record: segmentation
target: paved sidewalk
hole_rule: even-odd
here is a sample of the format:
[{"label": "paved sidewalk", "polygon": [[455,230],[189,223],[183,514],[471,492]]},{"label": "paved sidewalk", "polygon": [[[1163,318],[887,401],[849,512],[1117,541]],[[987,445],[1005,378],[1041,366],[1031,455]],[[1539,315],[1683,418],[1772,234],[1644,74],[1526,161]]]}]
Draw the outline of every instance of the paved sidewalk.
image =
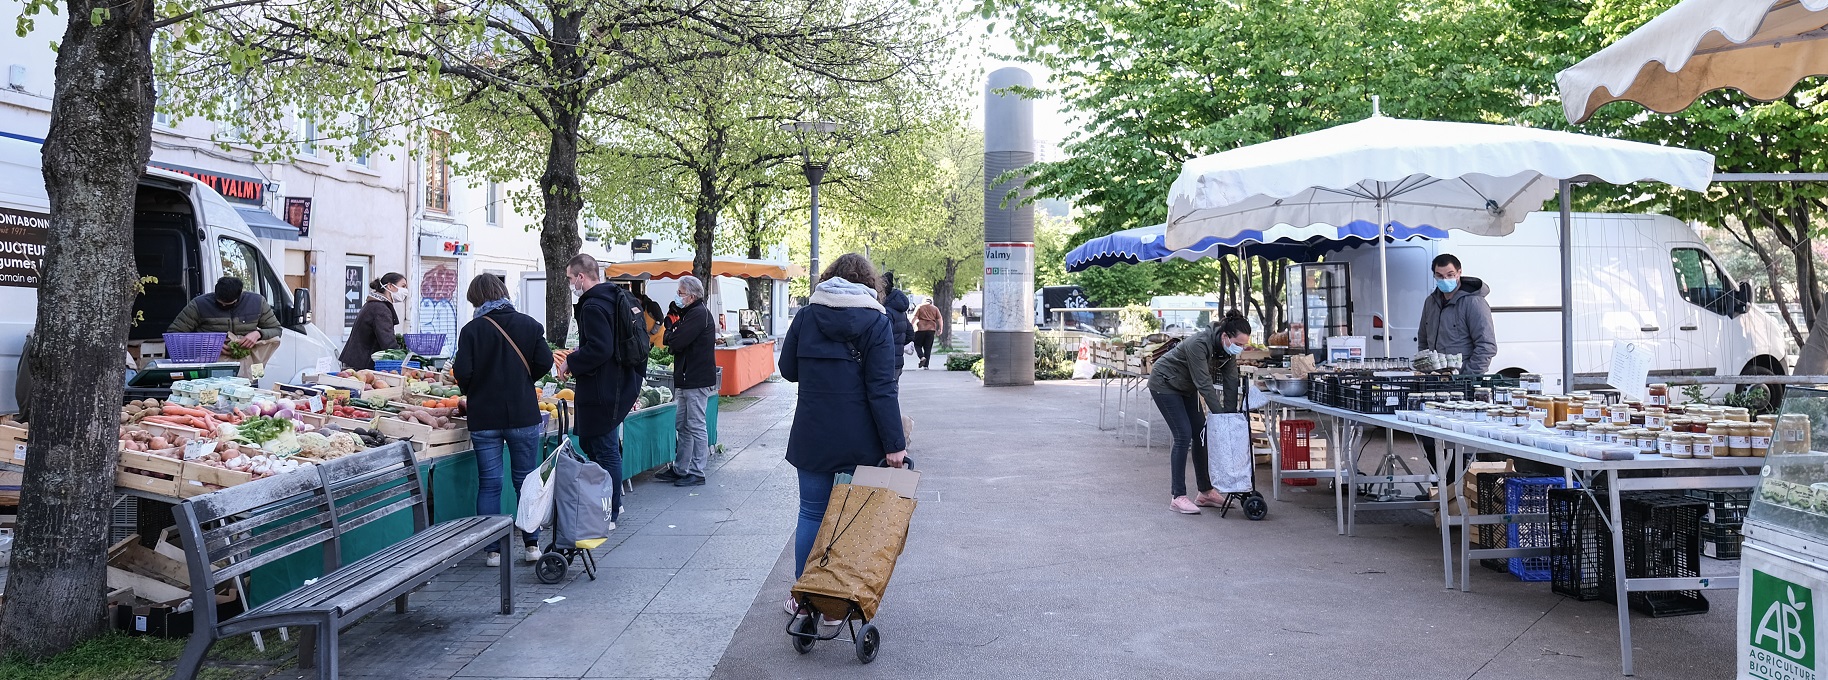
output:
[{"label": "paved sidewalk", "polygon": [[[1119,444],[1115,434],[1097,431],[1098,389],[1095,383],[1048,383],[1022,388],[983,389],[969,374],[909,371],[903,379],[903,404],[916,423],[915,454],[923,471],[921,505],[879,616],[883,648],[875,664],[861,666],[846,642],[821,643],[805,657],[792,652],[779,603],[791,583],[791,564],[783,553],[716,669],[715,679],[774,678],[1219,678],[1249,680],[1296,678],[1527,680],[1620,677],[1614,605],[1556,597],[1545,583],[1525,583],[1475,566],[1472,593],[1442,590],[1438,535],[1429,517],[1391,512],[1383,523],[1361,523],[1357,538],[1336,536],[1328,487],[1296,488],[1272,505],[1266,521],[1250,523],[1239,514],[1184,516],[1167,511],[1167,456],[1158,415],[1154,451]],[[1638,677],[1664,679],[1731,677],[1735,591],[1715,591],[1707,615],[1657,619],[1633,617]]]},{"label": "paved sidewalk", "polygon": [[[726,453],[712,455],[708,485],[681,489],[640,476],[612,539],[597,550],[598,578],[591,582],[576,563],[563,584],[541,585],[529,569],[516,569],[516,614],[506,617],[495,613],[496,571],[484,567],[480,556],[436,580],[414,596],[409,612],[401,617],[386,609],[346,632],[342,639],[342,677],[351,679],[442,680],[453,678],[708,678],[792,534],[797,497],[794,474],[783,458],[795,398],[792,384],[768,383],[748,392],[762,399],[740,411],[720,414],[719,436]],[[313,678],[314,672],[291,669],[277,677]]]}]

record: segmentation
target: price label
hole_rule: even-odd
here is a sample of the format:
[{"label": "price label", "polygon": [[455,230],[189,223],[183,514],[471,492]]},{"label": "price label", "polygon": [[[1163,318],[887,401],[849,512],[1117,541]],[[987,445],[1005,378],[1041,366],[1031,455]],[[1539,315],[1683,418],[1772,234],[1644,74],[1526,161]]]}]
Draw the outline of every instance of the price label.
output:
[{"label": "price label", "polygon": [[26,459],[27,451],[27,444],[16,444],[14,451],[14,457],[16,460],[23,461]]},{"label": "price label", "polygon": [[320,413],[324,411],[324,399],[320,396],[312,396],[307,401],[308,410],[315,413]]},{"label": "price label", "polygon": [[204,457],[215,450],[215,441],[198,439],[185,443],[183,455],[184,460],[193,460]]}]

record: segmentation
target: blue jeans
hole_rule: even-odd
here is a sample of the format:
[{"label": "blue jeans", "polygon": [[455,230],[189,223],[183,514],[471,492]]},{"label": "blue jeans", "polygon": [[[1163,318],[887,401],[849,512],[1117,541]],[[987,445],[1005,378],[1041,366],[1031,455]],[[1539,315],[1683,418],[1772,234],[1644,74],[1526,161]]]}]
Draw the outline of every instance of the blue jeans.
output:
[{"label": "blue jeans", "polygon": [[618,521],[622,503],[622,452],[620,438],[620,425],[613,431],[609,434],[597,436],[579,438],[585,452],[591,459],[608,472],[612,483],[611,522]]},{"label": "blue jeans", "polygon": [[1198,490],[1202,493],[1214,489],[1209,479],[1208,456],[1204,433],[1207,415],[1197,394],[1183,394],[1176,392],[1150,392],[1172,435],[1171,464],[1171,498],[1187,495],[1185,473],[1190,451]]},{"label": "blue jeans", "polygon": [[798,474],[799,490],[799,505],[795,547],[795,579],[802,575],[807,561],[813,549],[835,482],[834,473],[817,473],[800,470]]},{"label": "blue jeans", "polygon": [[[540,448],[540,425],[500,430],[471,430],[470,435],[478,464],[479,477],[477,501],[477,515],[502,514],[503,462],[502,450],[505,445],[508,450],[511,470],[510,482],[518,492],[518,484],[537,467]],[[522,531],[524,543],[530,545],[538,543],[538,531],[530,533]],[[507,549],[503,544],[497,552]]]}]

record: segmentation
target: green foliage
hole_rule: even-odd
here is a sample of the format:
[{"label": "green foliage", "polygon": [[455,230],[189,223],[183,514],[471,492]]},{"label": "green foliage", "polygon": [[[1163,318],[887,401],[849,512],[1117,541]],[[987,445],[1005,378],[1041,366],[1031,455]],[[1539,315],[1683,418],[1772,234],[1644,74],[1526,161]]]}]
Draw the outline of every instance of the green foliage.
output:
[{"label": "green foliage", "polygon": [[945,363],[945,370],[950,371],[958,371],[973,370],[974,367],[981,363],[982,359],[982,354],[973,354],[955,353],[948,356]]},{"label": "green foliage", "polygon": [[1037,337],[1035,341],[1035,380],[1060,380],[1071,379],[1077,354],[1072,350],[1067,348],[1064,342],[1053,338]]},{"label": "green foliage", "polygon": [[972,363],[968,370],[975,376],[981,380],[984,378],[984,365],[981,360]]},{"label": "green foliage", "polygon": [[[171,675],[170,665],[180,654],[186,640],[110,633],[81,643],[61,654],[41,662],[28,662],[16,657],[0,658],[0,680],[161,680]],[[239,636],[218,642],[212,652],[212,659],[234,662],[226,668],[207,668],[198,677],[207,680],[253,680],[270,674],[279,661],[294,651],[295,645],[270,636],[266,640],[267,652],[256,650],[247,636]]]},{"label": "green foliage", "polygon": [[1136,304],[1124,307],[1119,314],[1120,321],[1118,335],[1125,337],[1141,337],[1160,331],[1162,322],[1147,305]]},{"label": "green foliage", "polygon": [[903,286],[932,292],[942,281],[951,283],[953,290],[973,288],[981,279],[983,243],[983,144],[981,132],[965,128],[961,120],[947,118],[928,123],[916,134],[905,134],[892,149],[886,149],[868,165],[868,182],[856,180],[837,185],[829,195],[830,227],[822,232],[822,247],[827,263],[839,252],[868,252],[881,269],[896,271]]},{"label": "green foliage", "polygon": [[1745,408],[1756,414],[1770,411],[1772,407],[1770,390],[1765,385],[1754,385],[1744,389],[1726,394],[1723,398],[1723,404],[1730,407]]},{"label": "green foliage", "polygon": [[1684,404],[1706,404],[1706,399],[1704,389],[1699,385],[1688,385],[1683,387]]}]

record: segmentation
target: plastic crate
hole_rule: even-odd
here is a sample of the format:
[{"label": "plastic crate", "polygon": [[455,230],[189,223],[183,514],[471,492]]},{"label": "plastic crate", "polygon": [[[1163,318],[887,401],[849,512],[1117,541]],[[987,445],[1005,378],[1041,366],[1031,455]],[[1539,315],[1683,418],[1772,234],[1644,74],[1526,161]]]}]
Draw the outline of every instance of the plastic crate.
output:
[{"label": "plastic crate", "polygon": [[1736,560],[1740,558],[1743,542],[1742,523],[1720,523],[1703,520],[1700,525],[1700,538],[1704,555],[1715,559],[1726,560]]},{"label": "plastic crate", "polygon": [[[1311,455],[1310,441],[1316,424],[1310,420],[1291,419],[1282,421],[1279,427],[1279,436],[1281,467],[1282,471],[1303,471],[1311,469],[1310,459]],[[1311,478],[1282,479],[1283,484],[1293,486],[1315,486],[1319,480]]]},{"label": "plastic crate", "polygon": [[[1706,502],[1663,491],[1625,494],[1621,500],[1622,534],[1625,538],[1625,564],[1628,578],[1685,578],[1698,576],[1700,520]],[[1611,545],[1611,535],[1593,502],[1577,492],[1551,492],[1551,516],[1555,532],[1551,558],[1554,592],[1578,599],[1616,602]],[[1653,618],[1706,613],[1710,605],[1700,591],[1630,592],[1630,607]]]},{"label": "plastic crate", "polygon": [[406,349],[413,354],[428,357],[435,357],[440,355],[447,340],[447,336],[439,333],[408,333],[403,336]]},{"label": "plastic crate", "polygon": [[1334,374],[1315,373],[1309,375],[1307,398],[1315,404],[1327,406],[1338,406],[1337,399],[1337,389],[1339,382],[1339,377]]},{"label": "plastic crate", "polygon": [[[1548,490],[1566,487],[1566,479],[1559,477],[1511,477],[1504,481],[1507,514],[1545,514],[1549,511]],[[1508,547],[1525,548],[1548,548],[1551,544],[1549,522],[1525,522],[1506,525]],[[1510,558],[1508,568],[1511,574],[1524,581],[1551,581],[1550,557],[1531,557],[1527,558]]]},{"label": "plastic crate", "polygon": [[374,370],[378,372],[389,373],[401,373],[402,368],[412,368],[417,369],[421,367],[419,363],[400,360],[376,360]]},{"label": "plastic crate", "polygon": [[220,361],[227,333],[164,333],[163,337],[166,347],[166,358],[172,362],[183,364],[208,363]]},{"label": "plastic crate", "polygon": [[[1472,515],[1492,515],[1507,512],[1504,485],[1506,479],[1525,476],[1525,473],[1509,472],[1478,473],[1475,477],[1475,489],[1468,495],[1472,505]],[[1508,537],[1504,525],[1494,524],[1471,525],[1472,535],[1469,540],[1471,547],[1478,549],[1502,549],[1508,547]],[[1480,559],[1482,566],[1497,572],[1508,572],[1510,560],[1502,558]]]},{"label": "plastic crate", "polygon": [[1602,515],[1590,496],[1579,489],[1551,489],[1549,493],[1550,529],[1550,564],[1552,592],[1582,601],[1601,600],[1613,587],[1610,577],[1610,562],[1599,536],[1607,532]]},{"label": "plastic crate", "polygon": [[1708,504],[1708,509],[1702,519],[1703,522],[1725,523],[1737,524],[1743,522],[1750,506],[1751,490],[1747,489],[1738,490],[1690,490],[1685,493],[1687,497],[1704,501]]}]

